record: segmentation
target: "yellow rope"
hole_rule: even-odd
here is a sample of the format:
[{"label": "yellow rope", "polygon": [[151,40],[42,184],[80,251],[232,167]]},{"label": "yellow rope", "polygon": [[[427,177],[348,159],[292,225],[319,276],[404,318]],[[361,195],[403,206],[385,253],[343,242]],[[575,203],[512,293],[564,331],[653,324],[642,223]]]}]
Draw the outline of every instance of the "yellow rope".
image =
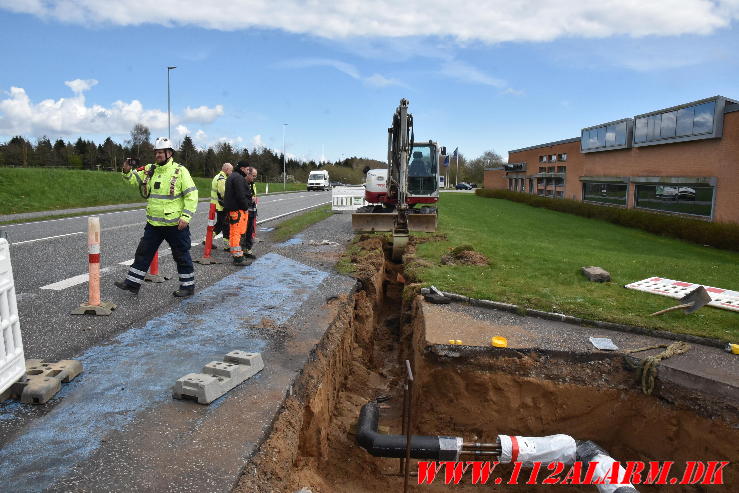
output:
[{"label": "yellow rope", "polygon": [[632,353],[661,348],[667,348],[663,352],[646,358],[643,363],[641,371],[641,383],[644,394],[650,395],[654,388],[656,373],[656,368],[659,364],[661,360],[669,358],[673,356],[687,352],[691,345],[681,341],[677,341],[669,345],[665,344],[661,344],[624,351],[627,353]]}]

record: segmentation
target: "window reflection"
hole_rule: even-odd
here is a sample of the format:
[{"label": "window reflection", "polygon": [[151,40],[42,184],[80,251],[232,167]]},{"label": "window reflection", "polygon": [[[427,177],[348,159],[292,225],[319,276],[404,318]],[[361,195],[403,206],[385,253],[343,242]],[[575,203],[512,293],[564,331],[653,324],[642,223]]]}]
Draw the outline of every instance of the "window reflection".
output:
[{"label": "window reflection", "polygon": [[589,182],[583,184],[583,200],[587,201],[626,206],[627,194],[627,184],[623,183],[595,183]]},{"label": "window reflection", "polygon": [[689,214],[710,217],[712,208],[714,187],[702,184],[638,184],[636,188],[636,207],[685,214]]},{"label": "window reflection", "polygon": [[660,134],[661,137],[664,138],[674,137],[676,130],[676,112],[670,112],[662,114]]},{"label": "window reflection", "polygon": [[693,129],[693,134],[709,133],[713,131],[713,123],[715,107],[715,102],[710,102],[695,106]]},{"label": "window reflection", "polygon": [[691,135],[693,131],[694,107],[681,108],[683,109],[678,110],[677,115],[677,125],[676,136],[682,136]]}]

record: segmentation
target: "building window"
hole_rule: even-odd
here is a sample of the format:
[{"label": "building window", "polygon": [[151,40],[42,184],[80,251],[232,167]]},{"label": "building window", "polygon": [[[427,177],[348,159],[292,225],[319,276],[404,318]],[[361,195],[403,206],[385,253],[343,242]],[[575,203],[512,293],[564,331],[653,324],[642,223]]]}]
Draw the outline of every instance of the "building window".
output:
[{"label": "building window", "polygon": [[558,173],[566,173],[566,166],[557,166],[556,171]]},{"label": "building window", "polygon": [[539,173],[545,173],[547,168],[545,167],[539,167]]},{"label": "building window", "polygon": [[549,173],[554,173],[555,171],[555,167],[553,166],[549,167],[547,169],[548,174]]},{"label": "building window", "polygon": [[588,182],[583,184],[583,200],[586,201],[625,206],[627,205],[627,193],[628,185],[625,183],[606,183]]},{"label": "building window", "polygon": [[716,108],[716,101],[711,101],[704,103],[690,106],[674,111],[668,111],[657,114],[637,117],[635,121],[634,143],[639,144],[683,137],[707,135],[712,135],[714,131],[714,115]]},{"label": "building window", "polygon": [[661,211],[711,217],[714,191],[714,186],[702,184],[636,184],[636,207]]},{"label": "building window", "polygon": [[533,194],[534,190],[534,179],[529,179],[528,182],[528,193]]},{"label": "building window", "polygon": [[598,150],[606,150],[627,147],[627,140],[628,126],[626,120],[620,121],[594,128],[582,130],[581,143],[582,150],[588,152]]}]

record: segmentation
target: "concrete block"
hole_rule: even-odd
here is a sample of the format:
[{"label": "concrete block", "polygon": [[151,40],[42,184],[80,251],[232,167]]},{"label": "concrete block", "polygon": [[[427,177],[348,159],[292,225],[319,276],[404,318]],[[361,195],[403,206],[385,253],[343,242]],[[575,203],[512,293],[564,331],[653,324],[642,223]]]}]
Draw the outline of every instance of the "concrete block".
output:
[{"label": "concrete block", "polygon": [[112,314],[112,311],[116,309],[117,305],[113,303],[109,302],[101,302],[100,305],[92,305],[82,304],[76,309],[71,312],[71,314],[78,315],[84,315],[86,314],[102,316],[108,316]]},{"label": "concrete block", "polygon": [[250,353],[236,350],[229,353],[224,357],[224,361],[212,361],[204,366],[202,373],[191,373],[177,380],[173,389],[173,397],[177,399],[192,399],[201,404],[209,404],[237,386],[263,369],[264,365],[260,353]]},{"label": "concrete block", "polygon": [[589,267],[582,267],[581,271],[585,277],[589,280],[593,282],[611,282],[611,277],[609,273],[600,267],[591,266]]},{"label": "concrete block", "polygon": [[64,360],[54,363],[36,359],[26,360],[26,374],[11,387],[11,395],[23,403],[44,404],[54,396],[61,388],[61,383],[68,383],[81,373],[83,369],[80,362],[73,360]]}]

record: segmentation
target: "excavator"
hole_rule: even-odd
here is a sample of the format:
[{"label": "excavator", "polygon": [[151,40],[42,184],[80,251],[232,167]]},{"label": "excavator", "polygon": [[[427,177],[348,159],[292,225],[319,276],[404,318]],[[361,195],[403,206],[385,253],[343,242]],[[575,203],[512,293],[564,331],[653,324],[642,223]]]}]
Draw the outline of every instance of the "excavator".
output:
[{"label": "excavator", "polygon": [[392,259],[399,262],[407,245],[410,232],[435,232],[437,224],[437,210],[434,204],[438,203],[439,191],[439,156],[446,154],[445,148],[432,141],[414,142],[413,117],[408,111],[409,101],[402,98],[393,116],[392,125],[388,130],[388,169],[366,170],[365,200],[369,205],[359,208],[352,216],[352,227],[355,232],[392,232]]}]

